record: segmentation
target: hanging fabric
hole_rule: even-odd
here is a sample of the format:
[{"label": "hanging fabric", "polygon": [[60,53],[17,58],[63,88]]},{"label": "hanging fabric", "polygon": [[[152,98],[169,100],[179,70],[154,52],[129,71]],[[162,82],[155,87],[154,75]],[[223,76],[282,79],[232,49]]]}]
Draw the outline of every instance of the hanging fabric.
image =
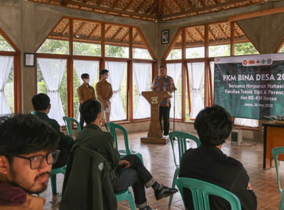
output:
[{"label": "hanging fabric", "polygon": [[133,63],[133,68],[134,76],[137,88],[138,93],[138,97],[136,101],[135,112],[134,110],[133,118],[135,119],[139,119],[146,118],[150,117],[150,105],[148,101],[143,97],[142,92],[143,91],[147,91],[147,88],[149,83],[149,79],[152,67],[152,64],[150,63]]},{"label": "hanging fabric", "polygon": [[5,95],[4,91],[7,80],[12,66],[13,60],[13,56],[0,56],[0,115],[1,115],[11,114],[11,111],[9,107],[8,102]]},{"label": "hanging fabric", "polygon": [[120,89],[122,80],[126,67],[127,63],[125,62],[110,62],[108,60],[105,64],[106,68],[109,72],[109,81],[112,86],[113,90],[113,95],[110,101],[111,101],[112,106],[110,114],[110,121],[115,121],[122,120],[126,119],[126,117],[121,99],[120,93]]},{"label": "hanging fabric", "polygon": [[202,95],[204,91],[204,73],[205,71],[204,66],[204,62],[199,62],[201,63],[188,63],[188,68],[190,83],[192,97],[191,100],[191,108],[190,119],[195,119],[198,113],[203,109],[204,109],[204,101],[202,97]]},{"label": "hanging fabric", "polygon": [[[182,64],[180,63],[168,63],[167,66],[167,75],[171,76],[173,78],[175,86],[177,89],[179,82],[182,69]],[[175,118],[177,119],[181,119],[180,113],[179,110],[180,106],[179,108],[178,96],[178,92],[179,91],[175,90],[176,91],[172,93],[171,104],[170,114],[170,118],[173,118],[174,116],[174,104],[175,106]],[[174,95],[175,93],[175,97]]]},{"label": "hanging fabric", "polygon": [[[94,82],[97,75],[97,73],[99,66],[99,61],[92,61],[78,60],[74,60],[74,64],[77,75],[81,86],[83,83],[83,79],[82,81],[81,76],[84,72],[85,73],[89,74],[90,81],[89,84],[94,86],[95,89]],[[79,107],[78,105],[77,118],[76,116],[77,121],[80,121],[80,116]]]},{"label": "hanging fabric", "polygon": [[62,117],[65,116],[62,105],[62,102],[60,97],[59,88],[61,83],[65,68],[66,68],[67,59],[51,59],[39,58],[38,61],[41,70],[47,89],[47,94],[50,98],[51,109],[48,115],[51,118],[56,120],[61,126],[65,125],[63,120]]}]

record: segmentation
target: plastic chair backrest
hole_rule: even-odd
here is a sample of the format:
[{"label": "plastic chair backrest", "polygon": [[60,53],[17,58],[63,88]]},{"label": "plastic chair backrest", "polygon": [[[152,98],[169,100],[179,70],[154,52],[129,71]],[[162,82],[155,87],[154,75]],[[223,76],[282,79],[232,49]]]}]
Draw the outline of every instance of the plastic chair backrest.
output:
[{"label": "plastic chair backrest", "polygon": [[36,111],[30,111],[30,115],[31,114],[35,115],[36,113]]},{"label": "plastic chair backrest", "polygon": [[63,119],[65,123],[68,136],[69,135],[73,135],[73,133],[71,121],[75,123],[77,125],[77,129],[78,135],[81,131],[81,129],[80,125],[77,120],[74,119],[70,117],[64,116],[63,115]]},{"label": "plastic chair backrest", "polygon": [[128,140],[128,134],[125,128],[122,126],[118,124],[110,122],[106,122],[105,125],[106,128],[109,133],[110,130],[110,132],[113,137],[116,144],[116,148],[118,148],[117,138],[116,129],[118,129],[122,131],[124,136],[125,149],[128,156],[129,155],[131,154],[129,147]]},{"label": "plastic chair backrest", "polygon": [[282,193],[282,189],[280,184],[280,180],[278,172],[278,163],[277,158],[279,154],[284,154],[284,147],[277,147],[272,149],[272,154],[274,159],[276,171],[278,184],[278,187],[281,193]]},{"label": "plastic chair backrest", "polygon": [[221,197],[225,199],[229,202],[231,206],[231,210],[241,210],[241,204],[238,197],[229,191],[216,185],[203,181],[195,179],[189,178],[180,178],[176,180],[176,184],[181,194],[183,199],[184,199],[183,194],[183,188],[188,188],[191,190],[194,207],[195,210],[210,210],[209,195],[213,195]]},{"label": "plastic chair backrest", "polygon": [[175,164],[177,167],[178,163],[177,165],[174,149],[173,138],[176,137],[177,139],[179,151],[179,163],[181,162],[181,158],[183,154],[187,149],[187,144],[186,139],[189,139],[195,141],[197,145],[198,148],[201,143],[200,140],[195,136],[191,134],[183,132],[178,131],[174,131],[169,133],[169,137],[171,142],[174,158]]}]

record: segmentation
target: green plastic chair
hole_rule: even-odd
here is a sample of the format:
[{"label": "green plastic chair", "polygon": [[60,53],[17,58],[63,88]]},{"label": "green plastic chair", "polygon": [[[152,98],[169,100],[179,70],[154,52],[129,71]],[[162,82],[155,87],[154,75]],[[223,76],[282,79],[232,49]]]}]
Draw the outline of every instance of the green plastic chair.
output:
[{"label": "green plastic chair", "polygon": [[115,193],[117,200],[117,202],[124,201],[122,200],[127,200],[129,202],[131,210],[135,210],[135,205],[133,197],[131,192],[128,189],[117,193]]},{"label": "green plastic chair", "polygon": [[[229,202],[231,206],[231,210],[242,210],[241,205],[241,204],[238,197],[229,191],[216,185],[203,181],[195,179],[189,178],[180,178],[176,180],[176,184],[180,192],[184,202],[183,192],[183,188],[188,188],[191,190],[194,207],[195,210],[210,210],[209,197],[209,195],[213,195],[221,197],[225,199]],[[184,205],[185,207],[185,202]]]},{"label": "green plastic chair", "polygon": [[124,136],[125,148],[125,150],[118,150],[119,154],[120,154],[120,158],[122,158],[127,155],[133,154],[137,155],[140,159],[143,164],[143,158],[141,153],[134,151],[129,149],[128,136],[128,134],[125,128],[122,126],[115,123],[110,122],[106,122],[105,125],[106,128],[109,133],[110,130],[110,132],[113,137],[116,144],[116,148],[118,148],[117,139],[116,129],[118,129],[122,131]]},{"label": "green plastic chair", "polygon": [[65,123],[68,136],[69,135],[73,135],[72,125],[71,122],[73,122],[77,125],[77,129],[78,135],[81,131],[81,128],[79,123],[78,122],[78,121],[73,118],[65,116],[63,116],[63,119]]},{"label": "green plastic chair", "polygon": [[282,188],[281,188],[279,175],[278,168],[278,160],[277,158],[279,154],[284,154],[284,147],[277,147],[272,149],[272,153],[275,163],[276,173],[277,175],[278,187],[280,191],[281,198],[279,208],[279,210],[283,210],[284,208],[284,192]]},{"label": "green plastic chair", "polygon": [[30,115],[31,114],[35,115],[36,111],[30,111]]},{"label": "green plastic chair", "polygon": [[[177,138],[178,145],[179,151],[179,163],[181,162],[181,158],[183,154],[187,149],[187,144],[186,139],[193,140],[197,145],[198,148],[201,143],[200,140],[195,136],[191,134],[183,132],[178,131],[174,131],[169,133],[169,136],[171,143],[174,159],[175,165],[176,167],[174,175],[172,184],[172,188],[176,187],[175,186],[175,180],[176,180],[179,173],[179,165],[177,164],[176,157],[174,149],[173,139],[176,138]],[[168,207],[169,206],[171,206],[173,195],[170,196]]]},{"label": "green plastic chair", "polygon": [[53,169],[52,168],[50,175],[51,183],[52,191],[53,195],[56,195],[57,193],[57,186],[56,179],[56,175],[61,173],[61,174],[65,175],[66,170],[66,166],[64,166],[59,168]]}]

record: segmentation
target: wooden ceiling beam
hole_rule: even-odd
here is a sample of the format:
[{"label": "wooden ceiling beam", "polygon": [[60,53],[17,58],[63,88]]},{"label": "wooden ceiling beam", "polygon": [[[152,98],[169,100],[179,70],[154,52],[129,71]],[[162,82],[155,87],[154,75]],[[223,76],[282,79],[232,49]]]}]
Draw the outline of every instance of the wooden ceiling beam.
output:
[{"label": "wooden ceiling beam", "polygon": [[184,11],[167,15],[162,16],[162,18],[171,18],[178,17],[184,15],[189,15],[193,13],[197,13],[209,10],[223,8],[221,7],[226,7],[237,4],[241,3],[245,3],[249,0],[230,0],[225,2],[212,5],[208,6],[205,7],[207,8],[198,8]]},{"label": "wooden ceiling beam", "polygon": [[113,26],[109,26],[105,31],[105,36],[107,34],[112,27]]},{"label": "wooden ceiling beam", "polygon": [[204,4],[203,0],[198,0],[204,8],[205,6],[206,8],[205,2]]},{"label": "wooden ceiling beam", "polygon": [[170,8],[166,3],[165,1],[164,4],[163,4],[166,9],[171,13],[173,13],[173,12]]},{"label": "wooden ceiling beam", "polygon": [[94,35],[98,28],[99,28],[100,24],[98,24],[93,30],[88,37],[89,38],[90,38]]},{"label": "wooden ceiling beam", "polygon": [[133,41],[136,39],[139,34],[137,32],[133,38]]},{"label": "wooden ceiling beam", "polygon": [[135,11],[137,14],[145,4],[147,1],[148,0],[144,0]]},{"label": "wooden ceiling beam", "polygon": [[240,35],[236,29],[235,27],[234,31],[235,29],[235,34],[239,39]]},{"label": "wooden ceiling beam", "polygon": [[193,7],[193,5],[191,1],[189,0],[185,0],[185,2],[188,6],[191,10]]},{"label": "wooden ceiling beam", "polygon": [[182,9],[179,5],[175,0],[172,0],[172,1],[177,8],[181,11],[182,11]]},{"label": "wooden ceiling beam", "polygon": [[98,4],[96,5],[100,6],[103,1],[104,0],[99,0]]},{"label": "wooden ceiling beam", "polygon": [[190,38],[193,42],[194,44],[196,42],[189,32],[186,30],[187,33]]},{"label": "wooden ceiling beam", "polygon": [[207,30],[209,31],[209,35],[213,38],[214,41],[216,41],[216,39],[212,32],[210,28]]},{"label": "wooden ceiling beam", "polygon": [[110,7],[113,9],[117,6],[120,1],[121,0],[116,0],[112,6]]},{"label": "wooden ceiling beam", "polygon": [[62,6],[66,6],[70,0],[62,0],[61,3]]},{"label": "wooden ceiling beam", "polygon": [[130,3],[126,4],[128,5],[122,10],[126,11],[132,4],[135,0],[131,0]]},{"label": "wooden ceiling beam", "polygon": [[66,31],[69,25],[69,21],[62,32],[62,35],[67,32],[64,31]]},{"label": "wooden ceiling beam", "polygon": [[123,42],[129,34],[129,32],[127,32],[124,37],[123,37],[121,41]]},{"label": "wooden ceiling beam", "polygon": [[227,39],[228,38],[224,31],[223,30],[220,26],[219,24],[216,24],[217,27],[222,34],[225,39]]},{"label": "wooden ceiling beam", "polygon": [[123,27],[119,27],[121,28],[117,31],[117,33],[110,39],[113,40],[118,36],[121,31],[122,31]]},{"label": "wooden ceiling beam", "polygon": [[161,14],[161,10],[163,2],[161,1],[163,0],[159,0],[158,7],[157,18],[160,18]]},{"label": "wooden ceiling beam", "polygon": [[[89,8],[100,10],[102,11],[114,13],[127,15],[139,17],[145,18],[149,18],[153,19],[157,18],[155,16],[151,16],[146,14],[140,14],[135,12],[131,12],[120,10],[114,9],[103,7],[98,6],[94,5],[88,5]],[[87,5],[79,2],[71,1],[68,4],[80,6],[85,6]]]},{"label": "wooden ceiling beam", "polygon": [[214,3],[217,4],[218,4],[218,0],[214,0]]},{"label": "wooden ceiling beam", "polygon": [[79,36],[78,35],[83,29],[87,24],[87,22],[83,22],[83,23],[75,34],[75,36]]},{"label": "wooden ceiling beam", "polygon": [[203,36],[200,31],[196,28],[193,29],[199,34],[199,35],[202,40],[205,41],[204,37]]},{"label": "wooden ceiling beam", "polygon": [[156,0],[155,3],[152,4],[152,7],[151,5],[145,13],[146,14],[147,14],[152,11],[157,4],[158,4],[159,0]]}]

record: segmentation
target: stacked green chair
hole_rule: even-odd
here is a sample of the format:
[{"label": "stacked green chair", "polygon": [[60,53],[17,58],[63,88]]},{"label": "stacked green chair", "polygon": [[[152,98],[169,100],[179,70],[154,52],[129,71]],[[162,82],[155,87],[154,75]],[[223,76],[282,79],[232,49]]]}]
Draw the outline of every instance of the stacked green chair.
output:
[{"label": "stacked green chair", "polygon": [[117,200],[117,202],[124,201],[122,200],[127,200],[129,202],[131,210],[135,210],[135,205],[133,197],[131,192],[128,189],[117,193],[115,193]]},{"label": "stacked green chair", "polygon": [[118,129],[122,131],[124,136],[125,148],[125,150],[118,150],[119,154],[120,154],[120,158],[122,158],[127,155],[133,154],[137,155],[140,159],[143,164],[143,158],[141,153],[134,151],[129,149],[128,136],[128,134],[125,128],[122,126],[115,123],[110,122],[106,122],[105,125],[106,128],[108,132],[110,132],[113,137],[116,144],[116,148],[118,148],[117,139],[116,129]]},{"label": "stacked green chair", "polygon": [[272,149],[272,153],[275,163],[276,173],[277,175],[278,187],[280,191],[281,198],[279,208],[279,210],[283,210],[284,208],[284,192],[282,188],[281,188],[279,175],[278,168],[278,159],[277,159],[279,154],[284,154],[284,147],[277,147]]},{"label": "stacked green chair", "polygon": [[[172,150],[173,150],[174,162],[176,167],[174,175],[172,184],[172,188],[176,187],[175,186],[175,180],[176,180],[179,173],[179,165],[177,164],[176,157],[174,149],[174,145],[173,141],[175,137],[177,140],[179,151],[179,163],[181,162],[181,158],[183,154],[187,149],[187,139],[192,140],[197,143],[197,148],[201,144],[200,140],[195,136],[188,133],[178,131],[174,131],[169,133],[169,137],[171,142]],[[169,203],[168,205],[171,206],[173,196],[174,195],[170,196]]]},{"label": "stacked green chair", "polygon": [[52,168],[50,175],[51,181],[52,191],[53,195],[56,195],[57,193],[57,188],[56,175],[61,173],[61,174],[65,175],[66,171],[66,166],[64,166],[59,168],[53,169]]},{"label": "stacked green chair", "polygon": [[71,122],[73,122],[77,125],[77,129],[78,135],[81,131],[81,129],[80,125],[77,120],[74,119],[70,117],[64,116],[63,115],[63,119],[65,123],[68,136],[69,135],[73,135],[72,125]]},{"label": "stacked green chair", "polygon": [[180,178],[176,180],[176,184],[180,192],[184,203],[184,197],[183,190],[184,188],[188,188],[191,190],[194,207],[195,210],[210,210],[209,195],[214,195],[225,199],[229,202],[231,206],[231,210],[241,210],[241,204],[238,197],[229,191],[216,185],[203,181],[195,179],[189,178]]}]

